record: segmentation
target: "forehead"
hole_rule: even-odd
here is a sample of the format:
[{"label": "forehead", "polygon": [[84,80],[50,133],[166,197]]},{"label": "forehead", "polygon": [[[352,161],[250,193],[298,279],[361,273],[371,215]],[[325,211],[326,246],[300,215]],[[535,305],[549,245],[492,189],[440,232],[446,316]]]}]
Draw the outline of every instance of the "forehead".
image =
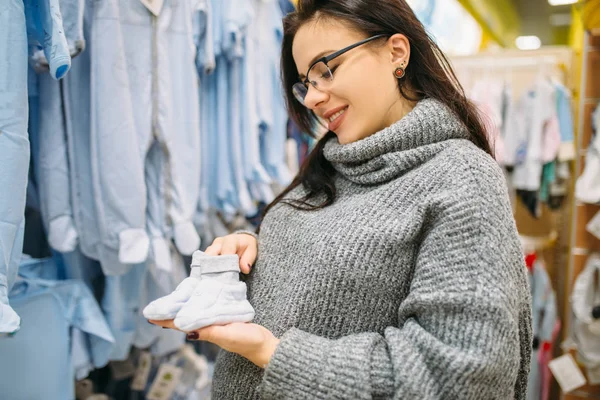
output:
[{"label": "forehead", "polygon": [[363,35],[341,23],[330,19],[321,19],[308,22],[301,26],[295,35],[292,47],[292,52],[297,69],[301,73],[305,73],[314,58],[318,55],[324,56],[341,49],[363,39]]}]

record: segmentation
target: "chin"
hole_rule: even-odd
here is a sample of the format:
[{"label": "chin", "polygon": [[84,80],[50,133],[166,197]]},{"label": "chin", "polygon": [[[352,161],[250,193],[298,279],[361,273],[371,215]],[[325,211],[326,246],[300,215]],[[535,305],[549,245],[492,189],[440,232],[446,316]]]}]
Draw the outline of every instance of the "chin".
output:
[{"label": "chin", "polygon": [[348,136],[340,135],[336,133],[338,140],[339,143],[343,145],[351,143],[356,140],[351,140],[353,139],[346,137]]},{"label": "chin", "polygon": [[346,144],[352,143],[360,140],[364,138],[369,135],[361,135],[360,133],[338,132],[334,132],[338,138],[338,142],[343,145]]}]

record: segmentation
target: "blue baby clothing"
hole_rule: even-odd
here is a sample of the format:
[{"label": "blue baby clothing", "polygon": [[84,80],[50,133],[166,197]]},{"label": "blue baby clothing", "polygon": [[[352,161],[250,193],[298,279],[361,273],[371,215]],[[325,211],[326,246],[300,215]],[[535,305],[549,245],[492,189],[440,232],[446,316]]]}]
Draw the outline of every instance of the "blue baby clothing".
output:
[{"label": "blue baby clothing", "polygon": [[[74,380],[94,368],[106,366],[114,340],[97,303],[91,292],[82,282],[74,280],[58,281],[30,278],[25,278],[17,281],[11,293],[11,302],[22,318],[22,329],[11,338],[0,341],[0,393],[8,399],[15,400],[44,399],[55,400],[74,399]],[[48,259],[40,260],[30,259],[23,263],[40,263],[50,268]],[[43,327],[44,339],[40,341],[40,327]],[[34,378],[36,385],[27,384]],[[28,348],[27,352],[23,354],[23,348]],[[24,265],[24,270],[30,269]]]},{"label": "blue baby clothing", "polygon": [[0,141],[0,186],[6,195],[0,196],[0,333],[10,333],[19,329],[19,317],[8,304],[8,294],[16,278],[23,243],[24,219],[30,150],[27,132],[28,112],[27,79],[27,38],[24,5],[22,0],[4,0],[0,6],[0,70]]},{"label": "blue baby clothing", "polygon": [[55,79],[60,79],[65,76],[69,69],[71,64],[71,58],[63,27],[61,11],[58,0],[23,0],[25,5],[25,10],[27,18],[27,28],[29,40],[30,54],[32,65],[37,72],[43,72],[46,65],[48,66],[50,75]]},{"label": "blue baby clothing", "polygon": [[100,236],[105,247],[118,250],[120,263],[135,264],[146,260],[151,243],[145,229],[146,189],[144,179],[144,166],[146,155],[154,140],[158,139],[167,155],[167,176],[169,200],[167,208],[176,244],[182,253],[191,254],[200,244],[192,222],[198,199],[198,186],[189,182],[199,182],[199,109],[197,99],[182,94],[195,90],[197,79],[191,24],[193,14],[190,2],[166,0],[159,17],[155,17],[137,0],[118,1],[112,0],[94,3],[92,30],[90,42],[92,59],[103,59],[102,63],[92,63],[91,80],[102,84],[92,86],[92,118],[91,137],[92,181],[96,198],[96,207]]},{"label": "blue baby clothing", "polygon": [[260,72],[261,79],[257,79],[258,110],[261,130],[261,147],[262,161],[267,171],[276,182],[281,185],[287,185],[291,180],[291,175],[285,163],[285,135],[288,117],[283,98],[280,76],[280,51],[283,34],[282,18],[281,9],[276,1],[254,1],[256,8],[256,16],[253,23],[257,26],[258,41],[261,45],[261,57],[257,59],[256,70]]},{"label": "blue baby clothing", "polygon": [[558,117],[561,142],[558,154],[558,159],[561,161],[566,161],[573,160],[576,156],[574,141],[574,129],[573,114],[571,105],[572,97],[570,91],[563,85],[559,84],[555,84],[556,103],[557,117]]}]

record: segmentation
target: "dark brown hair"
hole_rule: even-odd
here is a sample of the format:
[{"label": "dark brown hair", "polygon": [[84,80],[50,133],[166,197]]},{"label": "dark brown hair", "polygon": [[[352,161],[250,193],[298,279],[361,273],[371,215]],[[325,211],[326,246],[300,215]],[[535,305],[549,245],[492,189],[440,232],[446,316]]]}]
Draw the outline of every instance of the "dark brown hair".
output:
[{"label": "dark brown hair", "polygon": [[[289,115],[303,131],[308,132],[312,135],[318,123],[316,117],[311,111],[300,104],[293,96],[292,87],[298,80],[299,73],[292,55],[292,46],[295,35],[303,24],[318,20],[325,21],[329,19],[343,23],[368,37],[380,34],[392,35],[398,33],[405,35],[408,39],[411,47],[410,60],[405,77],[399,81],[398,89],[404,98],[415,101],[427,98],[435,99],[447,105],[458,117],[470,133],[470,140],[480,148],[493,157],[493,153],[485,132],[484,126],[476,108],[467,98],[446,57],[432,39],[405,0],[299,0],[297,10],[289,14],[284,20],[284,34],[282,47],[281,68],[282,79]],[[335,169],[324,157],[323,150],[326,142],[336,134],[330,131],[320,139],[293,181],[265,210],[265,215],[277,202],[283,202],[301,210],[315,210],[329,206],[336,200],[336,188],[334,183]],[[283,199],[289,192],[301,184],[306,190],[306,195],[298,200]]]}]

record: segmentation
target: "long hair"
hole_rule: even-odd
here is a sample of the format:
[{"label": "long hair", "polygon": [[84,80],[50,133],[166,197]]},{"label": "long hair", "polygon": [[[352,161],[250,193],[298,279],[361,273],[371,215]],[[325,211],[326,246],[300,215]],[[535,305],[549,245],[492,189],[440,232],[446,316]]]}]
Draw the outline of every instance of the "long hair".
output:
[{"label": "long hair", "polygon": [[[281,61],[281,76],[289,115],[303,131],[313,134],[318,121],[315,115],[296,100],[291,89],[298,80],[299,73],[292,55],[292,46],[295,35],[301,26],[308,22],[330,19],[341,22],[368,36],[383,34],[390,36],[397,33],[403,34],[408,38],[411,49],[410,62],[405,72],[405,79],[399,80],[398,89],[401,95],[408,100],[416,101],[426,98],[436,99],[447,106],[462,122],[468,131],[470,140],[477,146],[493,157],[493,153],[480,116],[475,106],[467,98],[447,58],[427,33],[425,29],[405,0],[299,0],[296,11],[289,14],[284,20],[284,31]],[[317,210],[331,205],[336,200],[336,188],[334,183],[335,169],[325,158],[323,152],[326,142],[334,136],[333,132],[329,131],[320,139],[303,164],[298,174],[292,182],[265,210],[265,214],[277,203],[282,202],[302,210]],[[303,198],[292,200],[284,198],[289,192],[300,185],[304,187],[306,193]]]}]

